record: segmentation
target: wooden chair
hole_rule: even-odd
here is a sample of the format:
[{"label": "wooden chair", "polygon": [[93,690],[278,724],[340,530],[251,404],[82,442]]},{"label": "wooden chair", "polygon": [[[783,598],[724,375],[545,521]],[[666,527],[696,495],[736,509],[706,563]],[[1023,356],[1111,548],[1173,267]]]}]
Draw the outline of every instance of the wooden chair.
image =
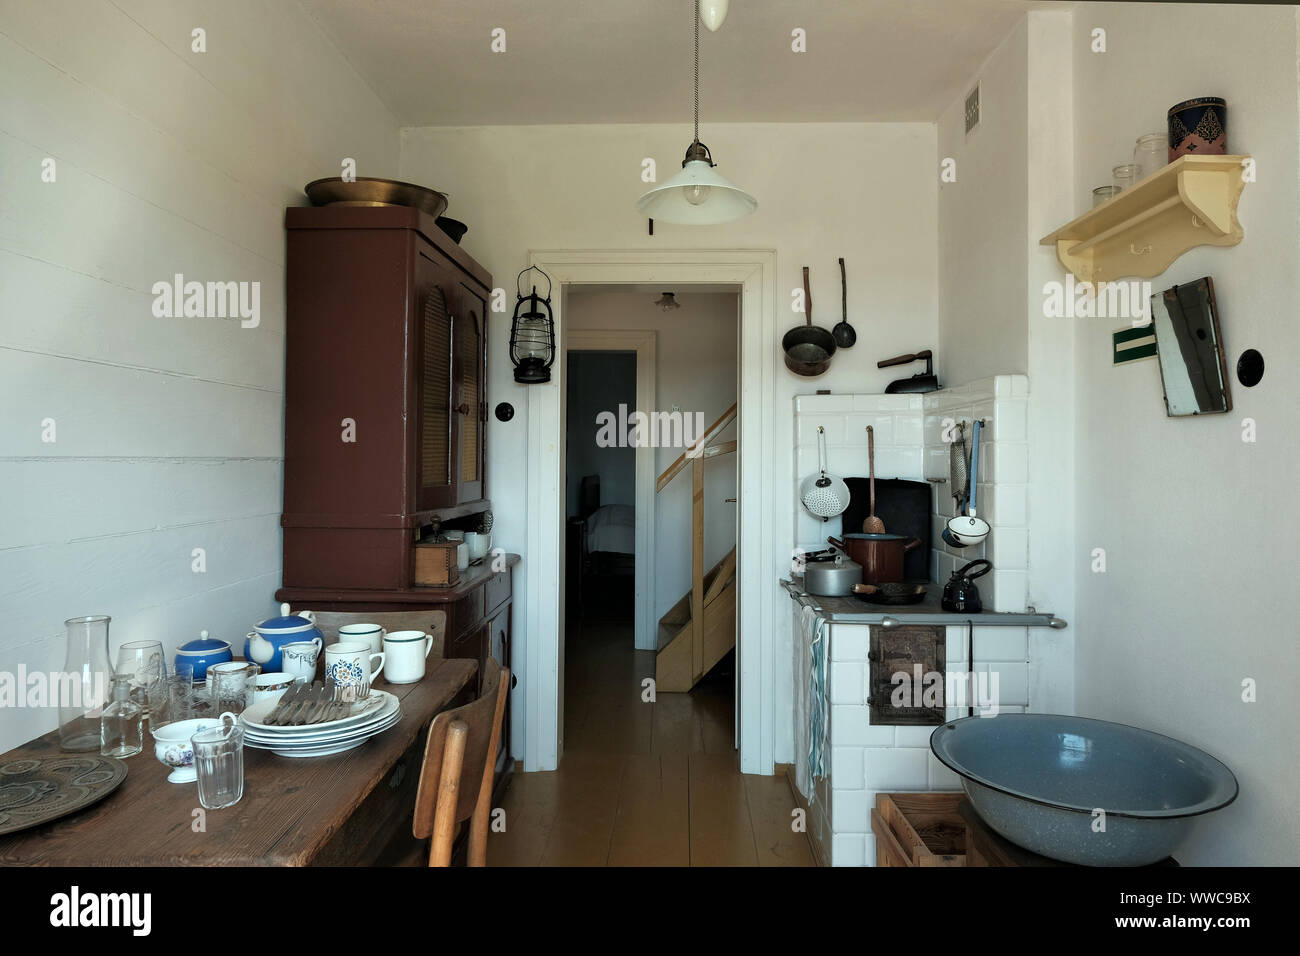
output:
[{"label": "wooden chair", "polygon": [[470,818],[468,866],[485,866],[493,781],[505,706],[510,684],[510,673],[489,656],[486,664],[481,696],[473,702],[438,714],[430,727],[416,798],[412,833],[418,840],[431,839],[429,866],[449,866],[458,825]]},{"label": "wooden chair", "polygon": [[313,612],[317,625],[325,637],[326,645],[338,640],[338,631],[341,626],[358,623],[370,623],[377,624],[389,632],[404,630],[418,630],[433,636],[434,640],[429,659],[440,659],[445,656],[446,622],[446,611],[439,609],[428,610],[383,612],[347,612],[329,611]]}]

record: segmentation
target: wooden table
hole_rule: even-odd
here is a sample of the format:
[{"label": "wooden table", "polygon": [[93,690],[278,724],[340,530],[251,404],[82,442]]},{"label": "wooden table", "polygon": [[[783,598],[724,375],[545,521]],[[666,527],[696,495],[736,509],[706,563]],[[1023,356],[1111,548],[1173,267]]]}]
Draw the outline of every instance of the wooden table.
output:
[{"label": "wooden table", "polygon": [[[198,832],[196,784],[170,784],[167,769],[154,758],[152,737],[146,731],[144,752],[128,760],[129,776],[112,795],[91,807],[38,828],[0,837],[0,865],[102,866],[249,865],[355,865],[375,862],[395,838],[410,837],[413,807],[428,726],[438,712],[471,699],[477,663],[469,659],[430,660],[427,676],[415,684],[391,685],[381,678],[374,685],[401,698],[403,715],[397,725],[353,750],[326,757],[289,758],[245,747],[245,789],[243,799],[233,807],[201,813],[205,830]],[[56,731],[4,754],[0,760],[60,754]]]}]

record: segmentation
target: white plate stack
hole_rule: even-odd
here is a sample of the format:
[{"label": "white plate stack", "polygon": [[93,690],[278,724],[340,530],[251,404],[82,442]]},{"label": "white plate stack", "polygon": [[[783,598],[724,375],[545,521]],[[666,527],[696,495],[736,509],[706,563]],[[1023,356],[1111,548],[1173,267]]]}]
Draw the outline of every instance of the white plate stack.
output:
[{"label": "white plate stack", "polygon": [[278,704],[278,700],[264,701],[245,710],[240,719],[245,735],[245,744],[252,748],[269,750],[278,755],[288,757],[309,757],[330,755],[350,750],[397,724],[401,718],[400,700],[390,693],[372,689],[368,700],[353,705],[354,712],[347,717],[313,724],[283,726],[261,723]]}]

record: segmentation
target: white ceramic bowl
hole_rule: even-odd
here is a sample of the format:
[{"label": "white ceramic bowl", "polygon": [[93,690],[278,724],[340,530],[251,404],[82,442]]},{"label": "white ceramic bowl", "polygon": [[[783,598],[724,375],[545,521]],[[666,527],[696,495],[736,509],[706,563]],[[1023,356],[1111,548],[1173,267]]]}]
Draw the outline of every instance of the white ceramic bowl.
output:
[{"label": "white ceramic bowl", "polygon": [[155,757],[172,771],[167,780],[173,783],[187,783],[196,781],[197,776],[194,766],[194,755],[191,737],[199,731],[221,726],[226,716],[237,719],[233,714],[224,713],[219,718],[198,718],[170,723],[150,728],[155,741]]}]

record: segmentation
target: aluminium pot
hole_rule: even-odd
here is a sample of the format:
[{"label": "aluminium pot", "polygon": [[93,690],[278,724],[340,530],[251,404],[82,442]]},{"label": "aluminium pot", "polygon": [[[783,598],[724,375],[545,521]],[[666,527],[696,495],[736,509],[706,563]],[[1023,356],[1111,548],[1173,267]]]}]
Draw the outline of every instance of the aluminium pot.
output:
[{"label": "aluminium pot", "polygon": [[896,583],[904,581],[904,555],[920,545],[920,539],[898,534],[877,534],[855,533],[845,534],[841,538],[828,537],[828,542],[846,552],[849,558],[862,567],[862,582],[868,584]]},{"label": "aluminium pot", "polygon": [[804,589],[809,594],[823,596],[847,596],[851,594],[853,586],[862,584],[862,567],[857,563],[838,554],[834,559],[806,562],[804,570]]}]

